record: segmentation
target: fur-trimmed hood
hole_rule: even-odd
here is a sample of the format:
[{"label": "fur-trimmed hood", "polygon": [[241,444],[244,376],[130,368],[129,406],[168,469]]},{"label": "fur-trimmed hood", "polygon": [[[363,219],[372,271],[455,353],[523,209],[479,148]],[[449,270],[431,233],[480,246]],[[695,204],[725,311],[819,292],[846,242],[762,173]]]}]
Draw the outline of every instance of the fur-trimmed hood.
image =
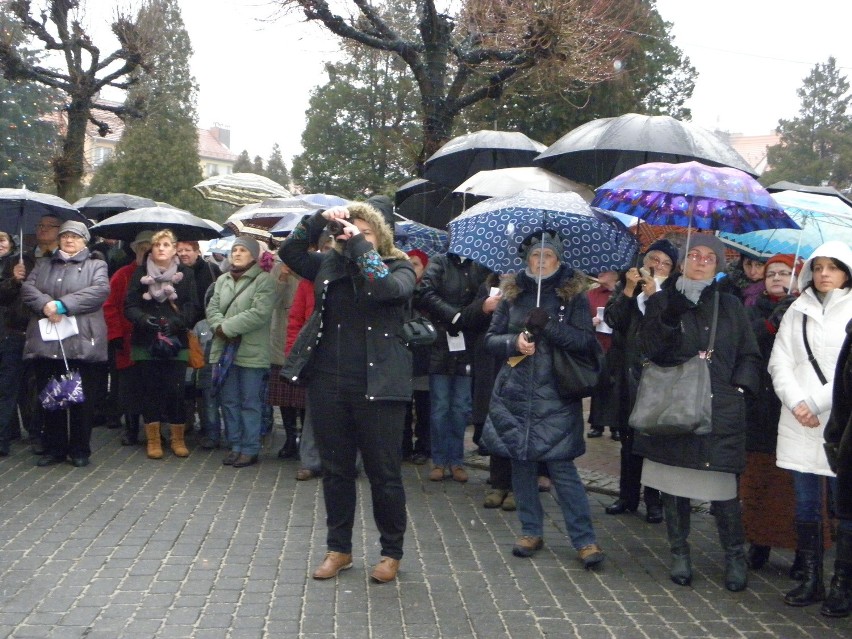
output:
[{"label": "fur-trimmed hood", "polygon": [[[409,260],[408,255],[394,245],[393,232],[381,212],[368,204],[361,202],[355,202],[347,205],[350,216],[349,221],[360,219],[366,222],[373,228],[377,241],[377,251],[383,260],[396,259]],[[333,246],[334,250],[341,252],[342,244],[335,240]]]},{"label": "fur-trimmed hood", "polygon": [[[584,273],[561,264],[555,276],[559,278],[559,283],[555,290],[557,297],[566,302],[578,294],[587,292],[594,286],[594,282]],[[536,281],[527,275],[524,270],[516,274],[507,275],[501,279],[500,287],[503,298],[511,302],[515,300],[524,290],[534,289],[537,285]]]}]

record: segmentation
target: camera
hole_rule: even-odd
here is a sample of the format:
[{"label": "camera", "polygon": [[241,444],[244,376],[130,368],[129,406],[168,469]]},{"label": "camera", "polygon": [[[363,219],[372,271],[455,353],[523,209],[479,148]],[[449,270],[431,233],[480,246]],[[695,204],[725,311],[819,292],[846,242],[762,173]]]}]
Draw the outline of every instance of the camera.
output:
[{"label": "camera", "polygon": [[327,224],[327,229],[330,234],[334,237],[343,234],[345,228],[341,220],[337,219],[331,219]]}]

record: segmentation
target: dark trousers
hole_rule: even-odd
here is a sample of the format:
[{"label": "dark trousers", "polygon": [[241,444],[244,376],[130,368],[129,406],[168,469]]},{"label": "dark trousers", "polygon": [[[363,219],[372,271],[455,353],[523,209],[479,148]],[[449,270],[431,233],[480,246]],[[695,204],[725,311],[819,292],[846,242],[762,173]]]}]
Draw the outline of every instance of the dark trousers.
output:
[{"label": "dark trousers", "polygon": [[329,551],[352,553],[352,535],[356,506],[356,452],[361,451],[364,469],[370,483],[373,506],[373,517],[380,535],[381,555],[400,560],[403,554],[403,540],[406,527],[406,502],[401,473],[401,446],[406,406],[405,402],[368,401],[362,393],[329,392],[330,384],[323,384],[320,379],[314,379],[307,389],[307,398],[323,473],[323,489],[327,518],[327,546]]},{"label": "dark trousers", "polygon": [[[60,458],[70,457],[75,458],[89,457],[91,455],[90,440],[92,424],[93,402],[87,398],[82,403],[74,405],[66,410],[44,411],[44,431],[43,438],[46,454]],[[58,376],[66,372],[64,361],[39,358],[35,360],[35,375],[39,391],[44,388],[51,376]],[[84,396],[88,389],[97,383],[97,373],[91,363],[75,360],[68,360],[69,369],[79,371],[82,380]]]},{"label": "dark trousers", "polygon": [[[634,509],[639,506],[640,499],[641,479],[643,460],[642,456],[634,455],[632,451],[636,433],[633,428],[621,428],[620,476],[619,485],[619,497],[626,502],[630,508]],[[644,501],[646,505],[660,505],[660,491],[645,486],[644,493]]]},{"label": "dark trousers", "polygon": [[429,456],[431,451],[430,436],[430,395],[428,390],[413,391],[413,402],[407,405],[403,438],[403,455],[407,457],[415,453]]},{"label": "dark trousers", "polygon": [[23,367],[22,357],[25,340],[23,334],[10,334],[0,341],[0,448],[8,449],[10,441],[13,437],[13,425]]}]

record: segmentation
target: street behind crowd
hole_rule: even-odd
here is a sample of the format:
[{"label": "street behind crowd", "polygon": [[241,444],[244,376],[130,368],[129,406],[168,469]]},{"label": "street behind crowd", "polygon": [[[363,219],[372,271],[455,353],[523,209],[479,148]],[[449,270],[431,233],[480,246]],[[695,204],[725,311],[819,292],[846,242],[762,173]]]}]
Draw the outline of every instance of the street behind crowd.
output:
[{"label": "street behind crowd", "polygon": [[308,576],[325,554],[324,508],[320,483],[295,481],[296,462],[281,462],[274,457],[283,434],[263,451],[260,465],[235,470],[220,463],[224,452],[195,449],[188,459],[148,460],[143,447],[120,447],[118,430],[95,429],[91,467],[75,468],[68,464],[38,469],[26,445],[15,441],[11,456],[0,462],[0,636],[17,638],[171,638],[226,639],[272,637],[527,639],[540,637],[623,638],[728,637],[746,639],[809,637],[824,639],[852,637],[852,619],[831,620],[820,615],[818,605],[796,609],[783,604],[783,595],[794,584],[786,577],[793,553],[774,551],[765,569],[751,573],[747,591],[729,593],[722,584],[723,560],[712,518],[706,514],[693,517],[694,586],[683,588],[670,582],[665,525],[648,525],[640,515],[605,516],[618,466],[618,445],[607,437],[589,441],[589,452],[577,463],[590,492],[592,515],[607,561],[594,573],[583,570],[564,534],[560,509],[546,497],[545,548],[532,559],[513,558],[511,548],[519,529],[516,513],[481,508],[487,477],[481,458],[469,457],[471,482],[427,482],[428,466],[403,465],[410,525],[398,582],[379,585],[368,580],[368,570],[379,558],[366,478],[359,481],[359,506],[355,528],[354,566],[330,581],[315,581]]}]

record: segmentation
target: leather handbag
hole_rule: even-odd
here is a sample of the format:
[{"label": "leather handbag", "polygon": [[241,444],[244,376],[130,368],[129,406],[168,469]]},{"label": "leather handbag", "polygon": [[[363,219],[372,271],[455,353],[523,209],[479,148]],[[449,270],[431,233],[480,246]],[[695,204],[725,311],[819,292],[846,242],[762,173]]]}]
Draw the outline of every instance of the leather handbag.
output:
[{"label": "leather handbag", "polygon": [[706,435],[712,433],[712,393],[710,372],[718,315],[719,296],[718,291],[714,297],[713,319],[707,349],[679,365],[664,367],[649,361],[643,367],[635,404],[629,418],[629,425],[641,434],[670,436],[683,435]]},{"label": "leather handbag", "polygon": [[581,355],[573,354],[561,349],[554,349],[552,355],[552,367],[558,393],[563,399],[574,400],[591,396],[598,384],[605,368],[605,355],[600,345],[595,338],[594,345],[594,350],[591,354]]},{"label": "leather handbag", "polygon": [[193,369],[202,369],[205,365],[205,359],[204,350],[198,337],[193,331],[187,331],[188,353],[188,366]]},{"label": "leather handbag", "polygon": [[[581,355],[573,354],[558,348],[552,348],[552,369],[557,390],[561,398],[568,400],[575,400],[590,396],[598,384],[605,369],[605,355],[596,338],[592,353]],[[564,317],[565,307],[563,304],[560,308],[560,317]]]},{"label": "leather handbag", "polygon": [[433,344],[437,337],[437,332],[432,322],[423,316],[410,319],[403,323],[400,333],[401,340],[408,346],[427,346]]}]

